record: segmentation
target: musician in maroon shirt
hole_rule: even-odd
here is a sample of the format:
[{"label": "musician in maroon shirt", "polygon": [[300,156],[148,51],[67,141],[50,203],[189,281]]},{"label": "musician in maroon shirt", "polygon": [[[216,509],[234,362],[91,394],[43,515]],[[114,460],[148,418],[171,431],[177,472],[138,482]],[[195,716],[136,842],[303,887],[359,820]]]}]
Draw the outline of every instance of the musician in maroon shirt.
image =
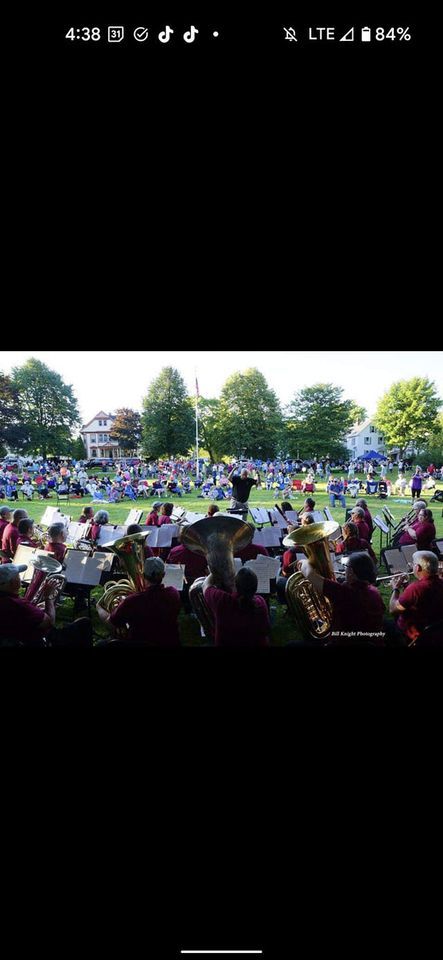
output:
[{"label": "musician in maroon shirt", "polygon": [[12,520],[12,510],[8,507],[5,506],[0,509],[0,549],[2,544],[2,539],[4,530]]},{"label": "musician in maroon shirt", "polygon": [[383,623],[384,605],[376,585],[376,568],[371,558],[365,553],[351,553],[346,568],[346,582],[342,584],[323,577],[312,567],[308,560],[302,561],[300,565],[301,572],[312,584],[316,590],[330,600],[332,607],[332,618],[331,639],[332,643],[342,643],[367,641],[378,646],[385,646],[385,633]]},{"label": "musician in maroon shirt", "polygon": [[80,523],[85,524],[92,521],[94,516],[94,512],[92,506],[85,506],[82,511],[82,513],[77,522]]},{"label": "musician in maroon shirt", "polygon": [[367,503],[365,499],[358,499],[356,502],[356,507],[360,507],[364,512],[364,519],[368,526],[369,531],[369,535],[368,540],[372,537],[374,530],[374,526],[371,513],[370,512]]},{"label": "musician in maroon shirt", "polygon": [[215,620],[215,646],[238,648],[252,648],[264,646],[269,646],[271,628],[268,610],[264,598],[256,595],[257,579],[255,572],[244,566],[237,574],[235,578],[235,593],[229,593],[212,585],[212,574],[207,578],[203,587],[205,601],[212,612]]},{"label": "musician in maroon shirt", "polygon": [[185,579],[189,587],[194,581],[194,580],[207,574],[207,561],[205,556],[191,550],[185,544],[180,544],[170,550],[166,559],[166,563],[177,564],[183,564],[185,567]]},{"label": "musician in maroon shirt", "polygon": [[424,508],[419,511],[418,520],[406,528],[399,541],[400,546],[416,544],[418,550],[430,551],[432,542],[436,539],[436,529],[433,520],[433,515],[431,509]]},{"label": "musician in maroon shirt", "polygon": [[158,521],[159,526],[172,523],[171,516],[174,507],[173,503],[166,502],[162,504]]},{"label": "musician in maroon shirt", "polygon": [[45,547],[45,550],[53,555],[58,562],[63,563],[67,549],[65,545],[66,537],[66,529],[63,523],[55,523],[48,527],[48,537],[49,539]]},{"label": "musician in maroon shirt", "polygon": [[107,511],[103,510],[99,510],[94,516],[89,538],[93,542],[98,540],[100,535],[101,526],[105,525],[109,523],[109,515]]},{"label": "musician in maroon shirt", "polygon": [[[2,550],[11,561],[15,553],[19,540],[18,524],[20,520],[28,517],[27,511],[22,509],[15,509],[12,515],[12,519],[3,530],[2,543]],[[3,559],[3,563],[9,562],[8,559]]]},{"label": "musician in maroon shirt", "polygon": [[41,546],[41,542],[34,538],[34,520],[30,518],[23,518],[18,524],[19,539],[18,544],[22,544],[28,546],[36,548]]},{"label": "musician in maroon shirt", "polygon": [[180,643],[178,624],[178,617],[180,609],[180,593],[173,587],[165,587],[162,582],[165,574],[165,565],[159,557],[146,559],[144,567],[146,590],[131,594],[122,601],[111,615],[97,602],[96,608],[101,621],[114,630],[129,627],[129,631],[123,639],[132,643],[160,647],[179,647]]},{"label": "musician in maroon shirt", "polygon": [[369,541],[370,539],[369,527],[365,519],[364,509],[360,507],[356,506],[351,510],[351,519],[353,523],[357,526],[358,530],[358,536],[365,541]]},{"label": "musician in maroon shirt", "polygon": [[234,558],[240,558],[244,564],[247,560],[255,560],[258,555],[268,556],[270,555],[267,549],[261,545],[251,543],[239,550],[234,553]]},{"label": "musician in maroon shirt", "polygon": [[[127,528],[126,535],[129,536],[134,534],[143,532],[142,527],[137,524],[130,524]],[[145,538],[144,549],[144,558],[146,559],[154,556],[153,550],[148,546],[149,535]]]},{"label": "musician in maroon shirt", "polygon": [[161,502],[156,502],[152,504],[151,511],[147,517],[145,525],[159,526],[159,511],[162,505]]},{"label": "musician in maroon shirt", "polygon": [[[400,585],[402,581],[402,574],[392,579],[393,591],[391,596],[389,610],[395,615],[399,615],[396,624],[396,629],[409,640],[419,640],[421,632],[428,626],[443,620],[443,582],[438,575],[438,559],[432,551],[416,551],[413,555],[413,572],[416,580],[409,584],[404,591],[400,593]],[[440,639],[436,645],[443,648],[443,628]]]},{"label": "musician in maroon shirt", "polygon": [[359,531],[357,525],[351,521],[349,521],[343,525],[343,541],[333,541],[334,549],[337,555],[343,554],[347,555],[356,552],[367,551],[376,565],[377,563],[377,558],[368,541],[363,539],[359,535]]},{"label": "musician in maroon shirt", "polygon": [[92,628],[89,619],[81,618],[61,629],[55,628],[55,608],[54,601],[45,595],[51,590],[50,584],[44,588],[43,593],[45,606],[44,610],[19,596],[21,586],[20,573],[26,571],[26,565],[16,565],[11,563],[0,567],[0,641],[13,642],[25,646],[39,646],[92,647]]}]

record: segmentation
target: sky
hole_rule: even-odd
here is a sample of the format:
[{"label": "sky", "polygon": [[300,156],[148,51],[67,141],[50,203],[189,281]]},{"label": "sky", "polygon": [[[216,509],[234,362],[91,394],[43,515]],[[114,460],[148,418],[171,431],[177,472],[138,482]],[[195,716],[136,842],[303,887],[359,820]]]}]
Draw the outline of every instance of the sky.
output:
[{"label": "sky", "polygon": [[167,364],[176,367],[182,375],[190,393],[195,394],[195,381],[197,375],[200,397],[218,397],[225,380],[231,373],[257,367],[285,406],[301,388],[325,381],[343,387],[343,398],[355,401],[366,408],[369,416],[374,413],[378,399],[393,382],[415,376],[427,376],[436,383],[439,393],[443,398],[443,351],[422,352],[304,351],[195,351],[189,352],[171,349],[167,351],[118,351],[114,352],[90,351],[3,351],[0,363],[0,372],[10,373],[13,367],[21,365],[33,355],[61,375],[65,382],[72,385],[78,401],[83,425],[101,410],[109,414],[119,407],[128,407],[141,410],[141,402],[151,382]]}]

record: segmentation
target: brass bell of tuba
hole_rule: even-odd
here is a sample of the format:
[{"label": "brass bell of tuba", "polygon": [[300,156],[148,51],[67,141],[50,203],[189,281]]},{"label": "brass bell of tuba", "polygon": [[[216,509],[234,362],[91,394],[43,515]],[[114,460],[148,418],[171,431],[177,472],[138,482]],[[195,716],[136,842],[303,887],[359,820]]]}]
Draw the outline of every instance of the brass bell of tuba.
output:
[{"label": "brass bell of tuba", "polygon": [[[296,572],[288,578],[285,591],[289,610],[304,637],[308,636],[316,640],[322,640],[329,635],[332,622],[332,608],[329,600],[318,593],[310,582],[305,578],[301,572]],[[283,546],[290,547],[297,543],[302,547],[309,561],[316,571],[322,576],[329,579],[335,579],[328,543],[329,537],[339,529],[339,524],[334,521],[326,521],[300,527],[288,534],[283,540]]]},{"label": "brass bell of tuba", "polygon": [[[24,599],[35,605],[39,604],[43,599],[43,592],[48,597],[55,600],[62,591],[65,581],[65,577],[61,572],[63,567],[54,557],[48,556],[39,556],[31,558],[29,562],[34,568],[32,579],[25,592]],[[46,592],[46,584],[51,585],[51,590]]]},{"label": "brass bell of tuba", "polygon": [[[212,575],[214,585],[229,592],[233,592],[235,579],[234,552],[245,548],[253,539],[255,528],[249,523],[226,514],[219,513],[211,518],[204,518],[181,529],[181,542],[191,550],[206,556],[208,565]],[[215,626],[212,613],[204,600],[203,589],[205,578],[203,577],[195,580],[189,590],[189,601],[208,639],[214,640]]]},{"label": "brass bell of tuba", "polygon": [[106,544],[106,548],[112,551],[118,558],[121,566],[128,577],[117,581],[110,581],[105,585],[103,594],[100,600],[100,604],[108,613],[112,613],[119,605],[124,598],[134,593],[144,591],[146,586],[144,578],[144,550],[145,542],[151,531],[147,530],[142,532],[119,538],[112,542]]}]

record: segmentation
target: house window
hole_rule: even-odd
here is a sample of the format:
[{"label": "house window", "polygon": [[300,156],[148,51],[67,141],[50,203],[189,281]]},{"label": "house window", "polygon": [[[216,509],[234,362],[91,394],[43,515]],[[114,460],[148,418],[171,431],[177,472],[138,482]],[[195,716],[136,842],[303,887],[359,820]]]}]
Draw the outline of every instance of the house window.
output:
[{"label": "house window", "polygon": [[95,448],[92,448],[91,452],[91,456],[94,457],[98,456],[97,455],[97,452]]},{"label": "house window", "polygon": [[370,437],[365,437],[364,440],[365,445],[369,445],[370,443]]},{"label": "house window", "polygon": [[356,445],[356,438],[354,438],[356,437],[352,438],[352,446],[355,447]]},{"label": "house window", "polygon": [[379,444],[383,443],[384,439],[385,438],[381,435],[379,435],[378,440]]},{"label": "house window", "polygon": [[107,427],[107,420],[104,420],[103,422],[103,426],[106,427]]},{"label": "house window", "polygon": [[370,424],[369,431],[370,429],[370,433],[374,433],[375,431],[375,426],[371,425]]},{"label": "house window", "polygon": [[96,436],[91,436],[90,441],[90,442],[94,444],[98,441],[96,441]]}]

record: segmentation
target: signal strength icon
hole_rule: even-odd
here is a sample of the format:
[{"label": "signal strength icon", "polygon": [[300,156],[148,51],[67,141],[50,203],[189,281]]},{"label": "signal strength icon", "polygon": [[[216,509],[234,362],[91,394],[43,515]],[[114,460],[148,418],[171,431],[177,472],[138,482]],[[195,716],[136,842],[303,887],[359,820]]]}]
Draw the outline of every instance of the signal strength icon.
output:
[{"label": "signal strength icon", "polygon": [[340,38],[340,42],[350,42],[354,41],[354,27],[352,27]]}]

